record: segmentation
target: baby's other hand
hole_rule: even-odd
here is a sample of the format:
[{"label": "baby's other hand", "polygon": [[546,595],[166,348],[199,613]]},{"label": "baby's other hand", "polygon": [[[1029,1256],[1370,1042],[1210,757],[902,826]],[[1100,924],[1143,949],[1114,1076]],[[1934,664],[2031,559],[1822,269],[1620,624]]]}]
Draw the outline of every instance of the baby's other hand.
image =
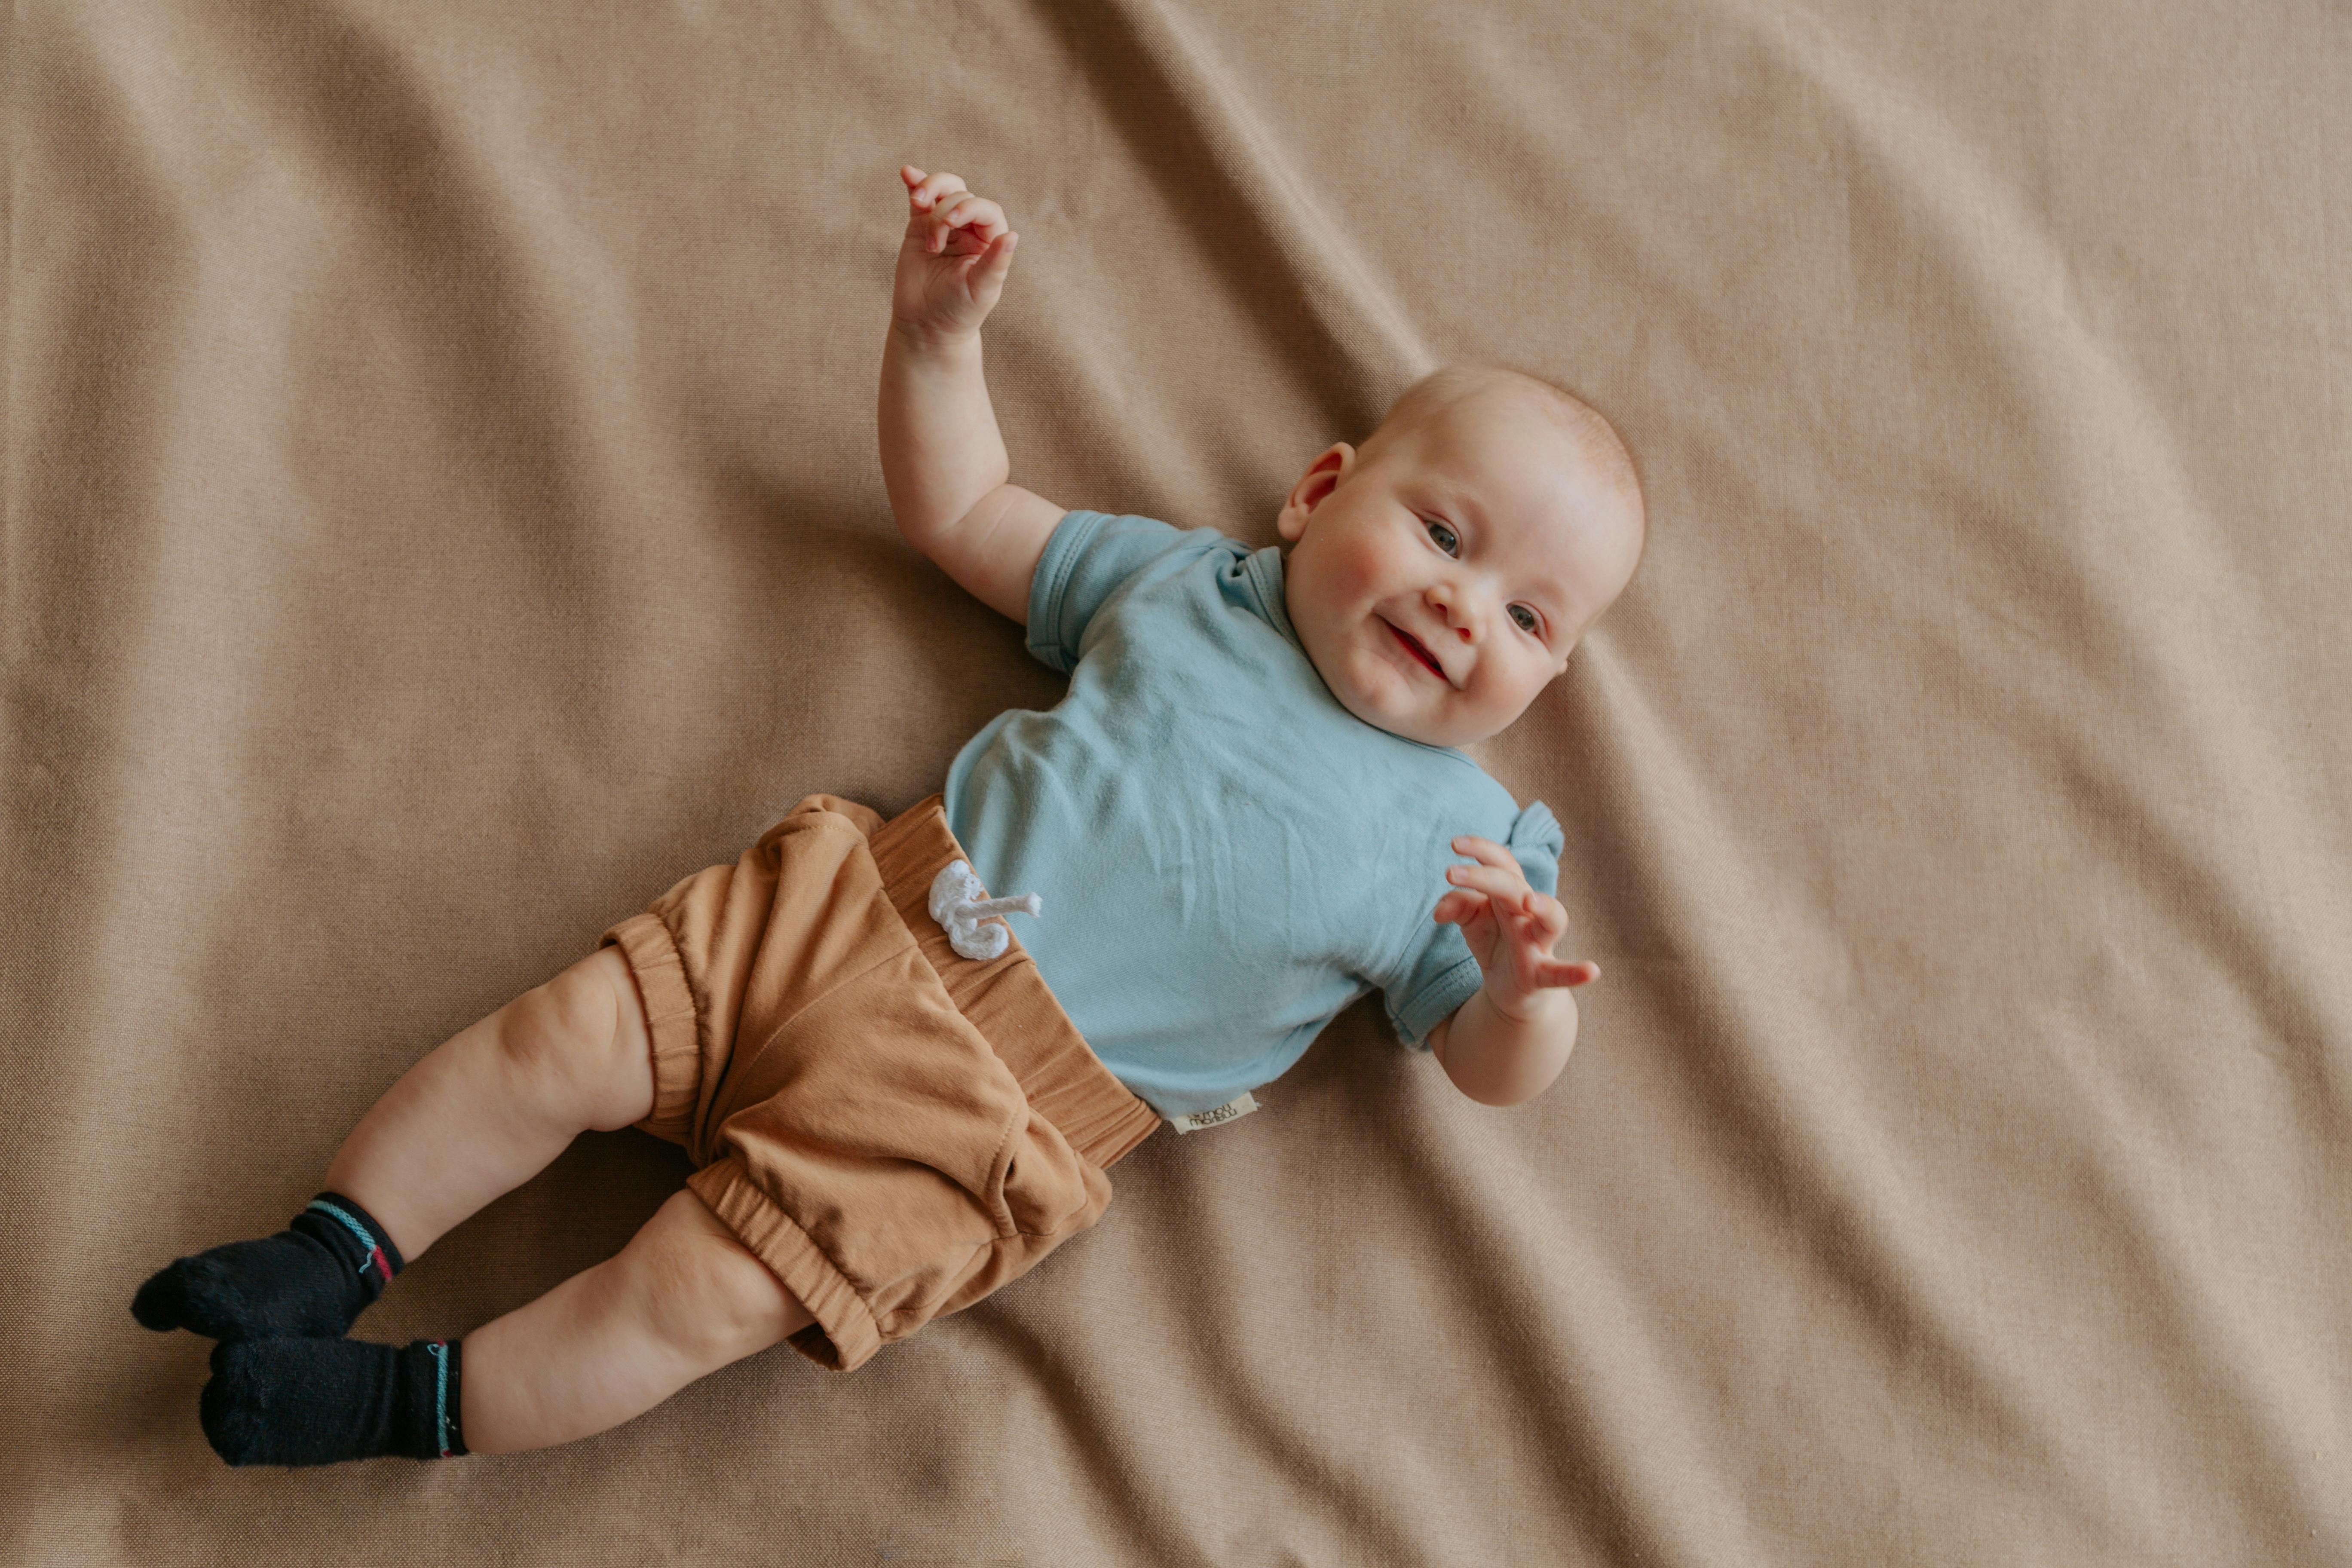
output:
[{"label": "baby's other hand", "polygon": [[898,259],[893,295],[893,325],[928,342],[975,333],[998,300],[1018,241],[998,204],[970,192],[955,174],[930,174],[908,164],[898,172],[907,189],[909,219]]},{"label": "baby's other hand", "polygon": [[1566,908],[1555,898],[1532,891],[1517,861],[1503,846],[1474,835],[1454,838],[1451,847],[1480,863],[1449,868],[1448,879],[1456,885],[1434,907],[1435,921],[1458,924],[1480,966],[1490,1002],[1508,1017],[1524,1017],[1540,1005],[1543,991],[1588,984],[1600,976],[1599,965],[1587,962],[1561,962],[1552,958],[1553,946],[1567,929]]}]

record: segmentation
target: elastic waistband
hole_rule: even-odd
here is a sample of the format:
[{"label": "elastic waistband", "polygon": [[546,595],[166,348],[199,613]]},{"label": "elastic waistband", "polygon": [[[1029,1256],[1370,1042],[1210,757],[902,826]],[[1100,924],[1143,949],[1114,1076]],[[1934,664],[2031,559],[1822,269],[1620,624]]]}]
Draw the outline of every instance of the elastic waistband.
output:
[{"label": "elastic waistband", "polygon": [[864,829],[887,892],[954,1002],[1013,1072],[1033,1108],[1064,1135],[1075,1151],[1098,1168],[1108,1169],[1157,1129],[1160,1116],[1119,1081],[1094,1054],[1047,985],[1013,929],[1013,942],[1000,957],[981,962],[961,957],[929,911],[929,889],[940,871],[957,859],[970,860],[947,825],[943,795],[935,794],[887,822],[869,808],[835,796],[812,796],[794,809],[827,809],[853,818]]}]

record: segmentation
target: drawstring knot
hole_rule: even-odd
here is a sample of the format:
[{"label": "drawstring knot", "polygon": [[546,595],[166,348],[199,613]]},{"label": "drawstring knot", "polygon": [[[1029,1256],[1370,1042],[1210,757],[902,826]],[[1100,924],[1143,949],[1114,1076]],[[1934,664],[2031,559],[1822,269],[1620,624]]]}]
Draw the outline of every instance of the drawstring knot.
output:
[{"label": "drawstring knot", "polygon": [[982,898],[982,885],[967,862],[958,859],[940,870],[929,891],[929,907],[932,918],[948,932],[951,947],[960,955],[971,960],[988,960],[1000,956],[1011,943],[1010,928],[999,917],[1013,912],[1041,916],[1041,899],[1034,893],[1009,897]]}]

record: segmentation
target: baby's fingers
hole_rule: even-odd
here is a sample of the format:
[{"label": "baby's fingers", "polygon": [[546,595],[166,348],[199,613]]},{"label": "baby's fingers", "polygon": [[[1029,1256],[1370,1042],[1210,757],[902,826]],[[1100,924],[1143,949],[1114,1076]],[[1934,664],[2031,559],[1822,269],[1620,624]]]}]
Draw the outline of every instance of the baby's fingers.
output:
[{"label": "baby's fingers", "polygon": [[910,183],[909,195],[910,205],[918,211],[929,211],[942,197],[967,188],[961,177],[949,172],[925,175],[909,164],[901,171],[902,181],[911,174],[918,177]]},{"label": "baby's fingers", "polygon": [[1461,835],[1451,840],[1451,847],[1455,853],[1466,855],[1487,866],[1507,869],[1515,868],[1518,863],[1507,849],[1495,841],[1475,835]]},{"label": "baby's fingers", "polygon": [[988,232],[992,238],[993,232],[1001,232],[1004,226],[1003,212],[997,203],[967,191],[953,194],[942,200],[933,210],[933,220],[951,227],[972,226]]},{"label": "baby's fingers", "polygon": [[1454,890],[1442,897],[1433,909],[1433,921],[1442,923],[1463,923],[1475,917],[1487,903],[1483,896]]},{"label": "baby's fingers", "polygon": [[929,248],[935,252],[953,245],[961,253],[977,254],[1007,230],[1003,210],[996,203],[966,192],[947,196],[933,211],[929,221]]},{"label": "baby's fingers", "polygon": [[1010,268],[1013,252],[1019,239],[1016,234],[1007,231],[990,244],[979,256],[968,285],[976,299],[992,307]]},{"label": "baby's fingers", "polygon": [[1537,975],[1538,984],[1548,987],[1571,987],[1589,984],[1597,979],[1601,972],[1598,965],[1588,961],[1567,962],[1547,961]]},{"label": "baby's fingers", "polygon": [[1458,888],[1481,891],[1501,900],[1507,907],[1517,910],[1522,898],[1529,893],[1526,879],[1515,864],[1507,870],[1486,865],[1448,867],[1447,879]]},{"label": "baby's fingers", "polygon": [[1517,900],[1509,900],[1515,912],[1533,926],[1536,938],[1548,949],[1567,929],[1567,916],[1564,905],[1555,898],[1528,890]]}]

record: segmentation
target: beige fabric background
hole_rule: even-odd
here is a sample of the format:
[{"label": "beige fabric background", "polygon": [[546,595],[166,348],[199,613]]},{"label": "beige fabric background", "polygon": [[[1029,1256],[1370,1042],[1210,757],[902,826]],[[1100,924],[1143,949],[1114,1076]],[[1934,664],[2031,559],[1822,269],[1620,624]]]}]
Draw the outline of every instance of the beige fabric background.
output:
[{"label": "beige fabric background", "polygon": [[[7,16],[6,527],[0,538],[0,1561],[36,1563],[2311,1563],[2352,1562],[2352,15],[2340,5],[1494,4],[468,5],[18,3]],[[902,808],[994,711],[1057,699],[1020,638],[897,537],[878,483],[871,410],[904,160],[954,170],[1006,203],[1025,242],[988,353],[1017,477],[1064,503],[1145,512],[1264,542],[1296,471],[1433,363],[1496,357],[1565,379],[1618,419],[1646,473],[1654,533],[1636,585],[1487,764],[1565,822],[1571,951],[1603,963],[1568,1074],[1531,1107],[1479,1108],[1355,1011],[1235,1126],[1141,1148],[1103,1226],[1003,1295],[841,1378],[776,1351],[598,1440],[512,1460],[232,1473],[194,1421],[206,1344],[131,1323],[133,1286],[172,1255],[282,1226],[360,1111],[436,1041],[584,952],[598,931],[820,789]],[[593,1136],[418,1262],[362,1325],[381,1339],[467,1330],[614,1250],[684,1174],[675,1152],[636,1133]]]}]

